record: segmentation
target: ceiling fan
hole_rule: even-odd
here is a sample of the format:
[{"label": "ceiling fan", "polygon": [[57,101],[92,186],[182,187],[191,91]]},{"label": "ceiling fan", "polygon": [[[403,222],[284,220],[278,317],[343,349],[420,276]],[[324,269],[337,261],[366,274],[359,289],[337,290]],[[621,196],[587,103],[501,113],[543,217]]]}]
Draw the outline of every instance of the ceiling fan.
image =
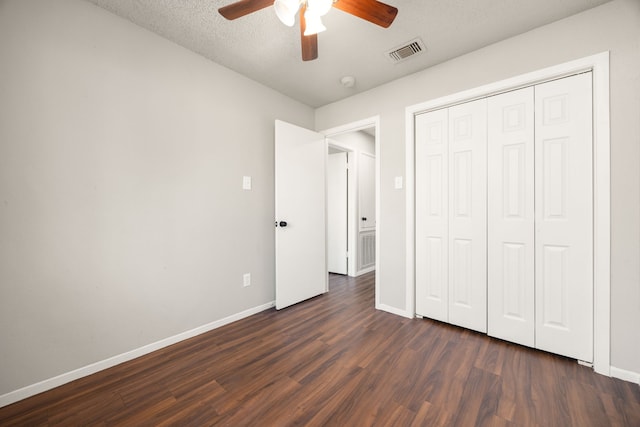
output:
[{"label": "ceiling fan", "polygon": [[333,7],[360,18],[385,28],[389,27],[398,13],[398,9],[376,0],[241,0],[218,9],[219,13],[228,20],[233,20],[273,5],[278,18],[287,26],[294,26],[296,13],[300,12],[300,25],[302,56],[303,61],[318,59],[318,48],[317,33],[326,30],[320,19]]}]

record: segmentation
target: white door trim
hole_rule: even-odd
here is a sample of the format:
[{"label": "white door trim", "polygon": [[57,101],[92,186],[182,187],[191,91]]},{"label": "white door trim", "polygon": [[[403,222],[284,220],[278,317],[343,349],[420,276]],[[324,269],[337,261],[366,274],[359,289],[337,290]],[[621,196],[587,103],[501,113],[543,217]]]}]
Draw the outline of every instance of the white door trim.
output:
[{"label": "white door trim", "polygon": [[[379,258],[380,250],[380,234],[379,232],[381,223],[380,218],[380,126],[380,116],[374,116],[321,131],[320,131],[326,138],[330,138],[339,135],[373,127],[375,128],[375,148],[376,154],[375,173],[376,177],[375,190],[375,195],[376,199],[375,204],[376,217],[377,219],[375,245],[376,254],[375,299],[375,308],[387,311],[380,303],[380,290],[379,286],[380,270],[380,262]],[[406,317],[406,314],[401,314]]]},{"label": "white door trim", "polygon": [[407,310],[415,312],[415,157],[414,122],[417,114],[492,95],[587,71],[593,71],[593,145],[594,173],[593,177],[594,207],[593,217],[594,225],[594,371],[609,376],[611,372],[610,363],[610,127],[609,104],[609,51],[602,53],[579,59],[518,76],[407,107],[405,111],[406,123],[406,188],[407,192],[406,221],[406,292],[408,297]]}]

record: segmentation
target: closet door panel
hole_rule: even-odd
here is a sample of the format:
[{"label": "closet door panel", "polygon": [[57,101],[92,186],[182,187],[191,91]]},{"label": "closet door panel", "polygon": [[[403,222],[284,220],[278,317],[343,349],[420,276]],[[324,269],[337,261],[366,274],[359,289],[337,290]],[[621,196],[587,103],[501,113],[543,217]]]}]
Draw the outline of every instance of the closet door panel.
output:
[{"label": "closet door panel", "polygon": [[486,180],[487,168],[486,98],[449,108],[449,243],[449,323],[486,333],[486,293],[487,255],[486,224],[487,195]]},{"label": "closet door panel", "polygon": [[521,89],[488,98],[488,318],[488,334],[503,339],[532,347],[534,346],[534,252],[534,87]]},{"label": "closet door panel", "polygon": [[448,322],[448,155],[448,113],[446,109],[435,111],[416,116],[416,243],[416,314],[442,321]]},{"label": "closet door panel", "polygon": [[585,73],[535,86],[535,150],[536,172],[535,184],[536,222],[536,347],[547,351],[590,362],[593,354],[593,243],[592,228],[593,221],[592,170],[592,116],[591,73]]}]

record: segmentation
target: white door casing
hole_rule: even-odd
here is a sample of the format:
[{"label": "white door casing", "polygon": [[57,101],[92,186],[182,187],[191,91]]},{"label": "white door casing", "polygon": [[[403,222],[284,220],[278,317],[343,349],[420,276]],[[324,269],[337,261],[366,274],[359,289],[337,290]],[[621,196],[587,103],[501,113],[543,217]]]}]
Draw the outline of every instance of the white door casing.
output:
[{"label": "white door casing", "polygon": [[448,109],[443,109],[418,115],[415,122],[416,180],[416,312],[421,315],[445,322],[449,322],[448,309],[448,151]]},{"label": "white door casing", "polygon": [[593,360],[593,215],[592,102],[592,73],[584,73],[535,86],[535,151],[536,173],[535,183],[536,225],[536,347],[588,362]]},{"label": "white door casing", "polygon": [[348,154],[345,152],[337,152],[339,153],[328,154],[327,163],[327,263],[329,272],[346,275],[347,271],[348,211],[347,204],[348,190],[347,192],[348,181],[347,158]]},{"label": "white door casing", "polygon": [[487,142],[486,123],[486,98],[450,107],[448,112],[449,134],[449,322],[453,324],[486,333],[487,242],[486,237],[487,176],[486,151]]},{"label": "white door casing", "polygon": [[535,347],[534,330],[534,253],[534,87],[527,87],[488,98],[488,289],[487,302],[488,334],[503,339],[531,347]]},{"label": "white door casing", "polygon": [[327,291],[326,236],[325,206],[326,190],[325,165],[326,153],[326,143],[323,135],[276,119],[275,126],[275,216],[276,224],[287,223],[285,227],[279,226],[275,227],[276,281],[276,308],[281,309]]}]

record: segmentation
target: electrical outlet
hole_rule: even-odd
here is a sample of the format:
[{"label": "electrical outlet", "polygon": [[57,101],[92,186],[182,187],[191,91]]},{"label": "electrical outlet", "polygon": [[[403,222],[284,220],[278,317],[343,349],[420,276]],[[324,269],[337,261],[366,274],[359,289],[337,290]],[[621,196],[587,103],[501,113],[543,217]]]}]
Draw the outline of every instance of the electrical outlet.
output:
[{"label": "electrical outlet", "polygon": [[250,286],[251,284],[251,274],[249,273],[247,273],[243,275],[243,286],[246,287]]}]

